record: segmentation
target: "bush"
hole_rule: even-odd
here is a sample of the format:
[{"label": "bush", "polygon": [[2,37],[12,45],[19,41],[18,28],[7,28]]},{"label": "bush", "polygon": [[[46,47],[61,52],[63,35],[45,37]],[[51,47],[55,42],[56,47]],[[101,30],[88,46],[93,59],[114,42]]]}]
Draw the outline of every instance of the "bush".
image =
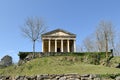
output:
[{"label": "bush", "polygon": [[120,76],[120,73],[116,74],[106,74],[100,75],[101,78],[114,79],[118,76]]},{"label": "bush", "polygon": [[12,65],[13,61],[12,63],[12,57],[7,55],[3,57],[0,62],[1,67],[6,67]]},{"label": "bush", "polygon": [[30,54],[32,53],[29,52],[20,52],[18,55],[21,60],[23,60]]}]

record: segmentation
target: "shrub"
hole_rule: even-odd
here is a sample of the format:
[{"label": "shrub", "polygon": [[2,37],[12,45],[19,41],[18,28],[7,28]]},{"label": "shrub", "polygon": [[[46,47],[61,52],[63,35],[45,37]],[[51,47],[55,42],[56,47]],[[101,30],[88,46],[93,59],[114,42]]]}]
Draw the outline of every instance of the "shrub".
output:
[{"label": "shrub", "polygon": [[114,79],[118,76],[120,76],[120,73],[116,74],[104,74],[102,75],[101,73],[100,77],[102,78],[113,79]]},{"label": "shrub", "polygon": [[23,60],[30,54],[32,53],[28,52],[19,52],[19,54],[18,55],[21,60]]},{"label": "shrub", "polygon": [[12,57],[7,55],[2,58],[0,63],[1,67],[6,67],[12,65],[13,61],[12,63]]}]

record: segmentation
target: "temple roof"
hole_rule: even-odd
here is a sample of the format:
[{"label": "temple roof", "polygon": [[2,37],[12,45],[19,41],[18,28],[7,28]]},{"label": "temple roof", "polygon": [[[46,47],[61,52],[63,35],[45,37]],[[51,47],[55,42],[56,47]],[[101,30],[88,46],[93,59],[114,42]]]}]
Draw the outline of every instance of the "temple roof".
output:
[{"label": "temple roof", "polygon": [[52,36],[50,37],[55,36],[53,37],[58,36],[65,36],[63,37],[69,36],[76,37],[76,34],[74,34],[70,32],[66,31],[62,29],[55,29],[55,30],[42,34],[42,37],[48,36]]}]

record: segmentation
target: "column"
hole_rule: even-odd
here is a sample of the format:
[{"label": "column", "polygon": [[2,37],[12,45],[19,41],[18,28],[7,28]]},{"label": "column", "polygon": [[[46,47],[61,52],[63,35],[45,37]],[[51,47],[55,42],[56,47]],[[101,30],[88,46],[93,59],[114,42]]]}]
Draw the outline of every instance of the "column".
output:
[{"label": "column", "polygon": [[57,40],[55,38],[55,52],[57,52]]},{"label": "column", "polygon": [[49,44],[48,52],[51,52],[51,40],[49,39],[48,45]]},{"label": "column", "polygon": [[61,52],[63,52],[63,38],[61,41]]},{"label": "column", "polygon": [[76,40],[73,40],[74,44],[74,52],[76,52]]},{"label": "column", "polygon": [[68,39],[67,41],[67,48],[68,52],[70,52],[69,41]]},{"label": "column", "polygon": [[42,38],[42,52],[44,52],[44,40]]}]

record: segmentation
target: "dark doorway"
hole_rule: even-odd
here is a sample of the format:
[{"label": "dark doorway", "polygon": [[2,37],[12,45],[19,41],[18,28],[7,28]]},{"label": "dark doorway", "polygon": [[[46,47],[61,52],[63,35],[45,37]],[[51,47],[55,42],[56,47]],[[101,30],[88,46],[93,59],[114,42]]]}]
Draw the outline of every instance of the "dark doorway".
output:
[{"label": "dark doorway", "polygon": [[60,52],[61,51],[60,48],[57,48],[57,52]]}]

